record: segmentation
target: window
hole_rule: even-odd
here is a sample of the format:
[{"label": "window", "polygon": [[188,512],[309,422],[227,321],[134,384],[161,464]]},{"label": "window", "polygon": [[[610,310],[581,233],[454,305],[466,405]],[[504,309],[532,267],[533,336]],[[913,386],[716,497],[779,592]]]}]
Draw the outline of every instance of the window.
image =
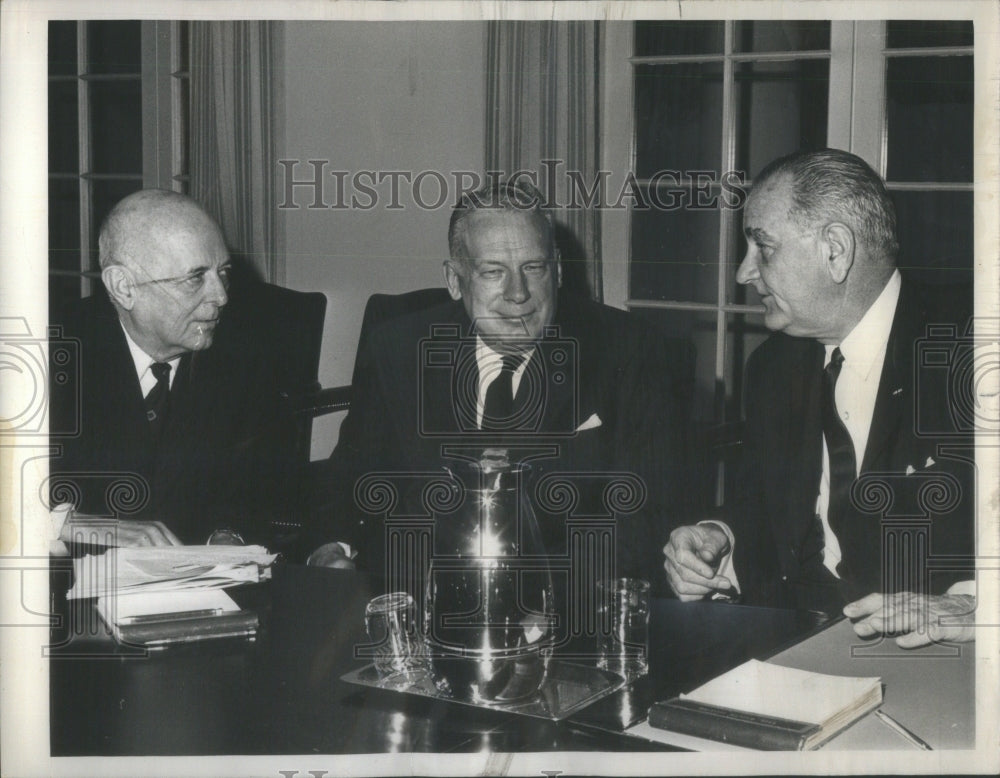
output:
[{"label": "window", "polygon": [[48,29],[49,183],[49,296],[52,309],[92,291],[93,281],[98,275],[97,236],[103,218],[117,200],[143,187],[160,186],[185,192],[187,180],[187,69],[186,24],[180,22],[97,21],[51,21]]},{"label": "window", "polygon": [[[602,137],[604,170],[634,173],[637,191],[625,210],[607,209],[602,218],[605,302],[626,307],[661,327],[666,337],[690,339],[696,349],[692,414],[698,439],[740,418],[743,369],[747,358],[766,336],[755,291],[735,283],[735,272],[746,248],[741,232],[742,200],[737,187],[750,190],[753,175],[772,159],[798,149],[832,146],[857,152],[885,177],[898,209],[902,272],[927,283],[970,281],[973,255],[972,200],[973,43],[971,22],[687,21],[638,21],[607,24]],[[723,478],[703,486],[707,502],[724,498]]]},{"label": "window", "polygon": [[885,26],[884,66],[885,90],[881,168],[896,205],[902,270],[924,283],[961,283],[970,281],[973,264],[973,85],[973,24],[966,22],[889,21]]}]

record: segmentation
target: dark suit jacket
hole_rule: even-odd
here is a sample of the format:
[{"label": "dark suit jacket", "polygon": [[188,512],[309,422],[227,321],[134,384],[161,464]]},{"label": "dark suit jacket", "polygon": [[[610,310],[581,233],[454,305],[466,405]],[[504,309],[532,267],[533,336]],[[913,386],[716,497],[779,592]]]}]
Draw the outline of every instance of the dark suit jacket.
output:
[{"label": "dark suit jacket", "polygon": [[104,295],[96,295],[75,305],[61,320],[63,337],[79,342],[78,385],[51,387],[51,441],[57,447],[51,463],[51,498],[57,502],[71,499],[83,513],[163,521],[185,543],[203,543],[212,530],[224,526],[240,530],[248,541],[266,542],[267,521],[280,506],[285,464],[275,458],[288,448],[277,443],[284,433],[279,414],[277,379],[266,372],[252,355],[238,354],[220,343],[219,331],[212,349],[182,356],[171,388],[168,408],[159,442],[155,445],[146,418],[139,382],[117,314]]},{"label": "dark suit jacket", "polygon": [[[838,533],[843,559],[840,583],[822,566],[823,535],[815,511],[822,465],[821,392],[824,346],[818,342],[776,333],[755,351],[746,366],[746,428],[740,488],[730,516],[736,540],[734,562],[746,602],[836,611],[846,602],[874,591],[910,590],[940,593],[955,581],[971,577],[971,570],[960,570],[974,550],[974,474],[971,430],[955,424],[956,371],[972,344],[964,340],[970,309],[964,293],[943,289],[923,290],[903,282],[889,339],[869,437],[843,538]],[[938,326],[928,339],[928,325]]]},{"label": "dark suit jacket", "polygon": [[[535,485],[548,474],[565,473],[581,497],[572,517],[611,515],[603,489],[613,474],[633,473],[637,502],[617,514],[615,537],[619,574],[642,575],[657,584],[663,579],[661,549],[678,514],[675,498],[680,491],[677,408],[671,397],[676,388],[659,338],[628,313],[563,293],[552,331],[539,342],[518,389],[518,404],[529,394],[537,401],[526,430],[498,437],[475,431],[475,407],[478,376],[472,327],[461,302],[450,302],[390,321],[377,329],[359,346],[351,410],[343,423],[326,482],[324,519],[317,539],[350,541],[360,549],[359,562],[377,570],[382,552],[382,526],[377,518],[358,509],[352,487],[368,472],[441,472],[444,448],[458,445],[480,451],[488,444],[553,450],[549,455],[532,460]],[[535,503],[551,553],[564,550],[566,514],[550,513]],[[599,425],[577,431],[592,415]]]}]

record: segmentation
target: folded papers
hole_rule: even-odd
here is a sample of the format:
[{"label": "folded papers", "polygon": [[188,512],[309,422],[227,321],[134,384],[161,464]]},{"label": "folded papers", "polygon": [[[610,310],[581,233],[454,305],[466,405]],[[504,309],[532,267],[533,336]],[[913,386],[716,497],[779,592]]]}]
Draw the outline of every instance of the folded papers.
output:
[{"label": "folded papers", "polygon": [[130,548],[113,548],[102,554],[85,556],[74,560],[74,583],[67,595],[68,599],[100,597],[110,594],[124,595],[133,592],[174,592],[192,589],[222,588],[245,583],[253,583],[270,578],[270,565],[276,557],[261,546],[173,546]]}]

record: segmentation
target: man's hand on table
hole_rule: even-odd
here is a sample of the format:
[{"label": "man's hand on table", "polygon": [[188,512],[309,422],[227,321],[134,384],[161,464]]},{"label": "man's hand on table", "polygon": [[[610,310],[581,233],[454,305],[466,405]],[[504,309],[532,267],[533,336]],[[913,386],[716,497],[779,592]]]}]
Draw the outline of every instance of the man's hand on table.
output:
[{"label": "man's hand on table", "polygon": [[325,544],[316,549],[308,558],[307,564],[313,566],[320,566],[341,569],[355,569],[356,565],[348,555],[341,543],[334,542]]},{"label": "man's hand on table", "polygon": [[715,592],[728,592],[733,590],[733,584],[728,578],[717,574],[719,566],[730,549],[729,538],[721,528],[709,523],[683,526],[672,531],[669,542],[663,549],[666,558],[664,566],[669,584],[680,601],[689,601],[701,599]]},{"label": "man's hand on table", "polygon": [[846,605],[843,610],[844,614],[854,622],[854,630],[861,637],[866,638],[881,634],[896,635],[896,644],[904,648],[915,648],[935,642],[966,642],[974,639],[974,625],[975,597],[963,594],[921,595],[907,592],[890,595],[874,593]]},{"label": "man's hand on table", "polygon": [[62,527],[58,538],[65,543],[89,543],[93,537],[99,544],[124,547],[178,546],[183,544],[162,522],[142,520],[119,520],[97,517],[71,516]]}]

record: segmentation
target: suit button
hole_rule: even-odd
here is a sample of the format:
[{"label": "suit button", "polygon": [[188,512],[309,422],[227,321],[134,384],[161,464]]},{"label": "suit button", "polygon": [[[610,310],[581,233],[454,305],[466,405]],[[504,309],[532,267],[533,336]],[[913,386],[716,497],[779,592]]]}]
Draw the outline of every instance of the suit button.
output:
[{"label": "suit button", "polygon": [[787,582],[788,578],[788,576],[787,575],[783,575],[782,574],[781,579],[783,582]]}]

